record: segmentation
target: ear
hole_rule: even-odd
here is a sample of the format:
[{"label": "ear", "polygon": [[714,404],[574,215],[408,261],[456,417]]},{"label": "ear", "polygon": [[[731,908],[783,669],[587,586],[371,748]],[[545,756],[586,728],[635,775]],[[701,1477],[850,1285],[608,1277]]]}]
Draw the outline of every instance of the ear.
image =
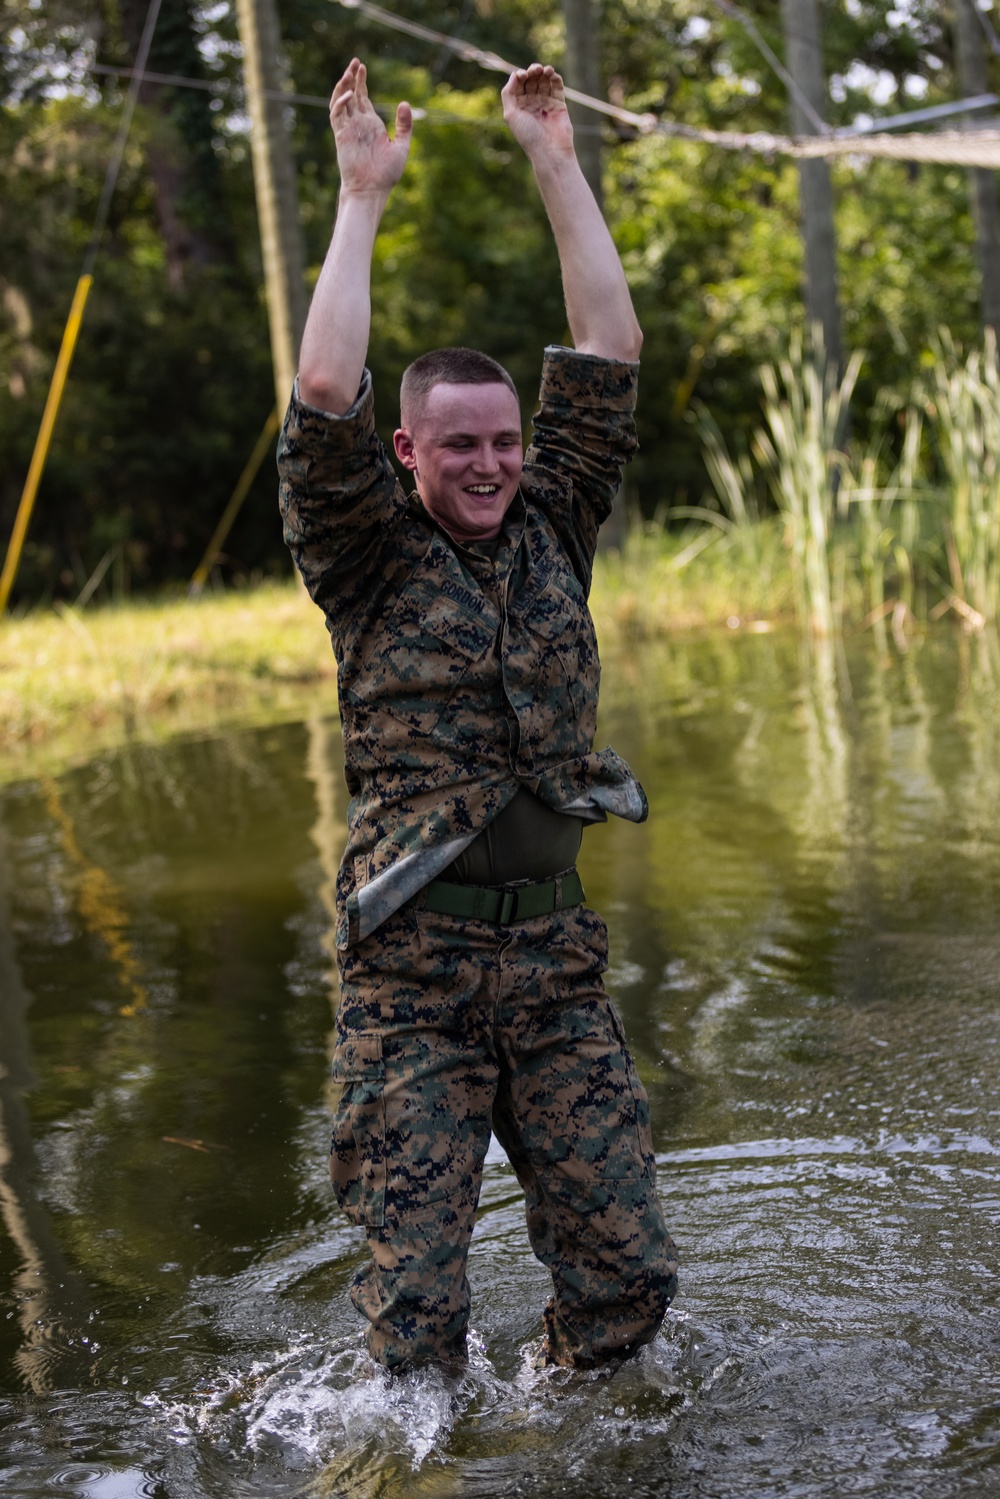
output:
[{"label": "ear", "polygon": [[396,429],[393,437],[394,449],[397,457],[404,467],[415,473],[417,466],[417,459],[412,438],[407,429]]}]

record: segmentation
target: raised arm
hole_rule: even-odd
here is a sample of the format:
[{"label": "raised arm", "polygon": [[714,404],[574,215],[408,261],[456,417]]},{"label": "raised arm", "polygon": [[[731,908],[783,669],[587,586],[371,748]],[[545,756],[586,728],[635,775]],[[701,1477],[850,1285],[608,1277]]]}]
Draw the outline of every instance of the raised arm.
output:
[{"label": "raised arm", "polygon": [[530,160],[556,242],[560,262],[567,316],[575,348],[580,352],[629,361],[638,360],[642,337],[621,263],[607,227],[578,162],[561,77],[552,67],[536,64],[513,73],[502,92],[505,120]]},{"label": "raised arm", "polygon": [[329,114],[335,139],[341,184],[334,234],[315,289],[302,340],[299,369],[299,394],[307,404],[337,415],[345,414],[356,400],[367,354],[371,313],[371,265],[375,239],[390,192],[403,172],[409,151],[413,113],[405,102],[397,107],[394,139],[390,139],[367,94],[365,66],[355,57],[333,90]]}]

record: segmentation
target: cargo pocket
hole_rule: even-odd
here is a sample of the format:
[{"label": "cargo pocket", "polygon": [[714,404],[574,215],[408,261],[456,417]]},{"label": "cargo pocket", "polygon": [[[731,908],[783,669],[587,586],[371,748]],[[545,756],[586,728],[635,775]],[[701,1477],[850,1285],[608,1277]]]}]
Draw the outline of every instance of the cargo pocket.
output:
[{"label": "cargo pocket", "polygon": [[332,1076],[335,1088],[340,1094],[335,1111],[329,1163],[331,1179],[338,1204],[352,1223],[380,1228],[384,1223],[386,1190],[384,1072],[381,1037],[378,1032],[360,1032],[339,1043],[333,1059]]}]

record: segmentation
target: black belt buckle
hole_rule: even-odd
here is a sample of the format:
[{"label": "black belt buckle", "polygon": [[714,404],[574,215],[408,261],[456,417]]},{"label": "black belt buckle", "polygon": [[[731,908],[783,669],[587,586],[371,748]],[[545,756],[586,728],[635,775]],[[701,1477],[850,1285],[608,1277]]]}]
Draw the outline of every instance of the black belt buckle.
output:
[{"label": "black belt buckle", "polygon": [[518,899],[519,891],[515,888],[505,887],[499,892],[501,899],[497,919],[498,924],[509,925],[517,919]]}]

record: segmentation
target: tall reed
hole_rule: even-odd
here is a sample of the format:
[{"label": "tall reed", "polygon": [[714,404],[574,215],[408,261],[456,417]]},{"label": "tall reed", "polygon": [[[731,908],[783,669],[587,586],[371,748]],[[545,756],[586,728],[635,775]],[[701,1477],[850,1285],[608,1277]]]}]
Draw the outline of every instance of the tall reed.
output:
[{"label": "tall reed", "polygon": [[785,521],[786,537],[795,571],[800,611],[814,634],[828,637],[834,630],[831,544],[841,466],[838,450],[844,439],[850,402],[864,356],[859,351],[852,354],[842,378],[828,361],[818,327],[813,333],[811,350],[805,352],[800,335],[793,336],[788,356],[776,365],[766,365],[759,371],[764,393],[765,426],[757,431],[754,446],[776,504]]},{"label": "tall reed", "polygon": [[[703,407],[698,415],[705,462],[718,502],[736,534],[758,532],[757,488],[763,475],[783,522],[799,617],[817,637],[828,637],[841,625],[846,594],[862,597],[865,619],[884,640],[886,616],[891,613],[897,642],[904,646],[903,623],[913,617],[914,564],[921,537],[920,510],[931,492],[923,475],[924,451],[922,411],[911,401],[901,418],[901,399],[883,391],[866,419],[867,437],[864,445],[848,437],[849,408],[864,355],[856,351],[841,378],[825,359],[821,335],[815,330],[811,350],[804,351],[801,338],[794,338],[787,358],[760,371],[765,421],[753,438],[754,467],[746,451],[733,458],[717,425]],[[903,438],[899,452],[890,434],[902,418]],[[895,575],[898,597],[887,598],[887,578]],[[749,559],[753,545],[744,543],[743,552]],[[680,513],[693,516],[704,512],[686,509]]]},{"label": "tall reed", "polygon": [[962,360],[946,330],[940,331],[927,406],[949,495],[946,540],[953,599],[985,621],[995,621],[1000,613],[1000,369],[995,332],[988,327],[982,349],[973,350]]},{"label": "tall reed", "polygon": [[[850,522],[849,532],[865,595],[866,623],[873,626],[881,644],[885,643],[885,617],[891,611],[897,642],[905,648],[904,620],[913,616],[913,562],[919,540],[920,466],[922,454],[922,414],[916,405],[907,406],[904,418],[904,436],[899,459],[894,460],[888,439],[891,423],[899,411],[899,402],[890,392],[882,392],[869,419],[869,439],[863,450],[852,443],[840,459],[842,481],[838,496],[838,512]],[[886,573],[893,566],[897,575],[898,597],[886,599]]]}]

